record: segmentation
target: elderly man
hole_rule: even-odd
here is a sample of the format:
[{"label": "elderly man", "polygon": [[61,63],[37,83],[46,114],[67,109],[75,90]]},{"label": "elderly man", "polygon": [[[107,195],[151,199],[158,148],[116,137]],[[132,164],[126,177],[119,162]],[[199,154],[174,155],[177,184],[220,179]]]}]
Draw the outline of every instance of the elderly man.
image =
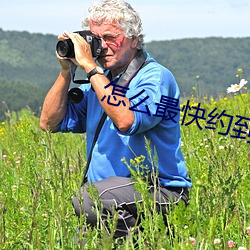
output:
[{"label": "elderly man", "polygon": [[[84,19],[83,26],[101,40],[101,53],[95,62],[89,43],[78,33],[65,32],[63,35],[59,36],[59,40],[70,39],[74,45],[75,58],[64,58],[57,55],[58,59],[61,64],[61,70],[57,79],[45,98],[40,121],[40,125],[43,130],[82,133],[86,132],[87,138],[87,155],[89,159],[86,180],[97,188],[103,207],[101,217],[104,221],[108,214],[112,220],[113,210],[119,211],[117,227],[114,237],[119,237],[128,234],[130,229],[135,226],[137,219],[137,212],[136,203],[141,201],[141,196],[135,189],[130,170],[120,159],[124,159],[128,162],[137,156],[144,155],[145,159],[143,163],[148,168],[141,169],[145,176],[150,176],[150,172],[157,172],[157,209],[166,212],[166,206],[171,203],[176,203],[182,200],[188,204],[188,190],[191,186],[191,181],[188,177],[185,162],[181,150],[180,128],[179,121],[179,89],[175,80],[170,71],[158,63],[145,52],[144,49],[141,19],[136,11],[126,2],[115,0],[106,0],[92,5],[89,9],[89,15]],[[68,98],[68,92],[72,76],[71,71],[75,66],[86,72],[90,83],[79,86],[83,93],[83,98],[79,103],[71,102]],[[94,206],[84,182],[80,191],[83,202],[79,202],[78,198],[73,198],[73,205],[78,216],[85,214],[89,225],[95,226],[97,221],[96,215],[91,208]],[[150,143],[151,151],[157,154],[157,162],[153,167],[146,148],[146,140]],[[104,112],[107,116],[102,119],[102,125],[98,124]],[[149,188],[153,199],[154,188]],[[152,185],[152,181],[148,178],[148,186]],[[100,135],[95,137],[97,127]]]}]

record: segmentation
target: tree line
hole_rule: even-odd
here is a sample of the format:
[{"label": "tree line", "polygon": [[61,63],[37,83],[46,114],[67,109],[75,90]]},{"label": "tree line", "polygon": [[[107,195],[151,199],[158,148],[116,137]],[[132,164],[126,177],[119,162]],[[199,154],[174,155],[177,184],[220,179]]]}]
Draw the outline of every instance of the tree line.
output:
[{"label": "tree line", "polygon": [[[146,51],[160,63],[167,67],[174,75],[179,85],[183,98],[189,98],[192,94],[198,97],[207,96],[212,96],[216,98],[226,94],[226,88],[232,84],[236,83],[241,78],[250,79],[250,38],[227,38],[211,37],[200,39],[196,38],[160,41],[153,41],[145,45]],[[60,69],[60,65],[57,61],[55,54],[55,47],[58,39],[54,35],[13,31],[0,30],[0,120],[4,119],[5,113],[8,109],[11,111],[16,111],[29,106],[38,116],[44,98],[46,93],[55,80]],[[241,75],[237,75],[239,68],[243,69]]]}]

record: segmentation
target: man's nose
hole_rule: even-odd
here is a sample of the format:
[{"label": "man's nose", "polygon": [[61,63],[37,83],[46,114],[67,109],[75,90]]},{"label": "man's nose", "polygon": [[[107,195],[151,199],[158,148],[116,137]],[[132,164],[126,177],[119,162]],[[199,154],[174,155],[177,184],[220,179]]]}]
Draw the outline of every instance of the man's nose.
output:
[{"label": "man's nose", "polygon": [[102,43],[102,47],[103,49],[107,49],[108,47],[108,46],[104,39],[102,37],[101,39]]}]

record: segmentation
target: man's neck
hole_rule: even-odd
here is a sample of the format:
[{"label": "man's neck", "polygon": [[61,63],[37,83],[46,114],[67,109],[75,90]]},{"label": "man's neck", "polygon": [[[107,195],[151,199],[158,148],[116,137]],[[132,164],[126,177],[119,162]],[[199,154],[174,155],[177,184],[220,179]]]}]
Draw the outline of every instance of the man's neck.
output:
[{"label": "man's neck", "polygon": [[123,67],[118,68],[114,70],[111,70],[112,78],[113,79],[118,75],[127,69],[127,68],[130,64],[133,59],[137,56],[138,50],[135,50],[135,51],[131,56],[127,63],[128,64],[123,65]]}]

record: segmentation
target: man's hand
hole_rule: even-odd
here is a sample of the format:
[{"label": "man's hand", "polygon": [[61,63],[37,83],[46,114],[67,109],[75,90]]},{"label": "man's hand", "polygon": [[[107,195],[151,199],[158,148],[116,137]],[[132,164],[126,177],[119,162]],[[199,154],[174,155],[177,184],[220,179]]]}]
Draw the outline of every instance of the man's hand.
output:
[{"label": "man's hand", "polygon": [[96,64],[92,56],[91,47],[81,35],[77,33],[73,33],[65,31],[63,34],[64,39],[68,39],[69,37],[73,43],[74,44],[75,58],[70,58],[70,61],[74,63],[75,65],[79,66],[86,71],[87,74],[90,70],[91,70],[96,67]]},{"label": "man's hand", "polygon": [[[77,61],[75,59],[71,58],[72,59],[68,58],[59,56],[57,52],[56,51],[56,55],[62,67],[62,70],[65,71],[70,71],[70,70],[75,68],[79,65],[77,65]],[[64,34],[58,36],[58,40],[64,40],[70,38]]]}]

